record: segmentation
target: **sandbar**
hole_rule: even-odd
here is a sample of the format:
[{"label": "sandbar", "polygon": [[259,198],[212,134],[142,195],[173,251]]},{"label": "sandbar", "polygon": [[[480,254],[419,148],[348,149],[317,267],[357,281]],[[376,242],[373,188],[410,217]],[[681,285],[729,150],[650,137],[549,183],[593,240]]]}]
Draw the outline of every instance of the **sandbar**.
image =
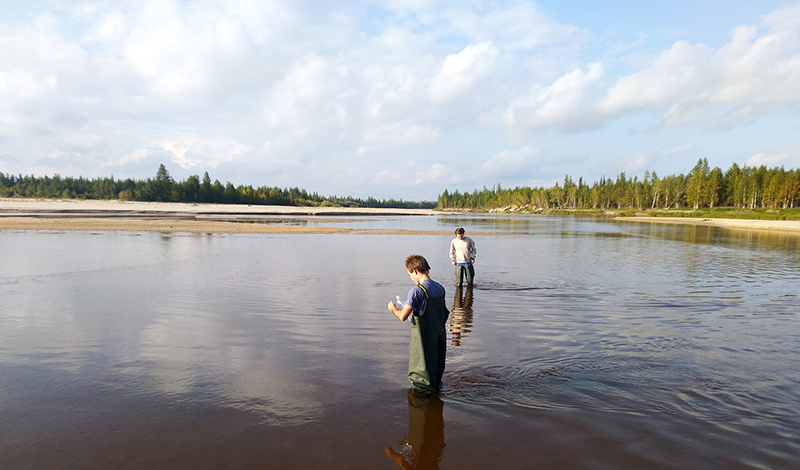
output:
[{"label": "sandbar", "polygon": [[383,233],[425,235],[444,235],[450,232],[438,231],[361,229],[347,227],[348,223],[360,221],[367,217],[382,216],[431,216],[437,214],[431,209],[410,209],[245,205],[143,202],[136,202],[109,200],[58,200],[1,198],[0,203],[0,230],[71,231],[101,232],[108,231],[256,234],[348,234],[359,233],[368,234]]},{"label": "sandbar", "polygon": [[629,216],[627,217],[615,217],[614,220],[621,222],[638,222],[712,226],[731,229],[748,230],[769,231],[774,232],[800,234],[800,221],[747,219],[704,218],[678,217]]},{"label": "sandbar", "polygon": [[[110,200],[61,200],[0,198],[0,230],[69,231],[99,232],[106,231],[198,233],[264,234],[365,234],[452,235],[450,231],[432,231],[389,229],[368,229],[348,227],[349,223],[362,221],[366,218],[378,216],[435,216],[449,213],[423,209],[245,205],[190,203],[139,202]],[[800,235],[800,221],[699,218],[634,216],[612,218],[618,222],[705,225],[732,229],[765,231]],[[481,235],[497,235],[497,233],[481,233]]]}]

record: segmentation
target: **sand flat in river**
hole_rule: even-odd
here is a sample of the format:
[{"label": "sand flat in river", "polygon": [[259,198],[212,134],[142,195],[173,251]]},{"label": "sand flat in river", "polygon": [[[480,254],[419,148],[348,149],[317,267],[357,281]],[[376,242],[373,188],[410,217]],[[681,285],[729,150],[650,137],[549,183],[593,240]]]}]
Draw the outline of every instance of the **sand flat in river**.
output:
[{"label": "sand flat in river", "polygon": [[695,225],[704,225],[738,229],[781,232],[791,232],[800,234],[800,221],[772,220],[740,219],[706,218],[672,217],[659,217],[636,216],[632,217],[615,217],[615,220],[625,222],[640,222]]},{"label": "sand flat in river", "polygon": [[450,234],[445,232],[362,229],[355,229],[344,226],[347,222],[354,222],[364,217],[377,216],[430,216],[435,214],[433,210],[417,209],[407,209],[241,205],[141,202],[127,202],[111,200],[56,200],[10,199],[0,199],[0,229],[31,230],[122,231],[139,231],[209,233],[296,234],[365,233],[431,234],[435,235]]},{"label": "sand flat in river", "polygon": [[[243,205],[142,202],[133,202],[110,200],[49,200],[0,198],[0,230],[144,231],[202,233],[303,234],[320,234],[333,233],[445,235],[451,232],[407,230],[355,229],[344,226],[346,222],[355,221],[362,217],[379,216],[431,216],[444,213],[426,209],[403,209],[369,208]],[[618,222],[639,222],[677,224],[708,225],[736,229],[768,231],[800,234],[800,221],[663,217],[615,217]]]}]

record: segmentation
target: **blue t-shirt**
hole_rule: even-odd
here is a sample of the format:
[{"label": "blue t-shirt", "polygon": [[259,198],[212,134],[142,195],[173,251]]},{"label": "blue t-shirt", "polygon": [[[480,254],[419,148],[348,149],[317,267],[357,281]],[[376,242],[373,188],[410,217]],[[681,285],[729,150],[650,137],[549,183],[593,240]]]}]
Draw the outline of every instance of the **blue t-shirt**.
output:
[{"label": "blue t-shirt", "polygon": [[[408,293],[406,304],[413,306],[413,314],[420,317],[425,311],[427,300],[424,291],[418,286],[414,286]],[[445,291],[442,285],[432,280],[424,280],[421,284],[427,290],[429,297],[433,298],[443,296],[445,295]]]}]

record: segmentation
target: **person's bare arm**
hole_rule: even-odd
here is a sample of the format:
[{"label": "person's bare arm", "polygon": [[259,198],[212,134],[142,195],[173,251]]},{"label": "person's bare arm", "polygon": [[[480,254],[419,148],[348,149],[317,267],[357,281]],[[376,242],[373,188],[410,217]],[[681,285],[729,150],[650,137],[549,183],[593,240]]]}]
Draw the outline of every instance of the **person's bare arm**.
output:
[{"label": "person's bare arm", "polygon": [[402,321],[406,321],[411,314],[413,310],[412,306],[408,304],[404,305],[403,309],[398,309],[393,302],[390,301],[388,304],[388,308],[398,319]]}]

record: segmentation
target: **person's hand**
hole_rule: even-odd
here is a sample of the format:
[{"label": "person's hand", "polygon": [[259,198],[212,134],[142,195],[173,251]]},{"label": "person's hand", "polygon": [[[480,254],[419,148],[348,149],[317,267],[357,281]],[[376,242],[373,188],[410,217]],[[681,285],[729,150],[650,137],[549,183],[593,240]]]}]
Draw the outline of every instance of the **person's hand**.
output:
[{"label": "person's hand", "polygon": [[471,259],[471,264],[475,264],[475,259],[473,259],[475,258]]},{"label": "person's hand", "polygon": [[392,308],[394,306],[394,302],[390,301],[389,300],[387,307],[389,311],[393,313],[394,312]]}]

